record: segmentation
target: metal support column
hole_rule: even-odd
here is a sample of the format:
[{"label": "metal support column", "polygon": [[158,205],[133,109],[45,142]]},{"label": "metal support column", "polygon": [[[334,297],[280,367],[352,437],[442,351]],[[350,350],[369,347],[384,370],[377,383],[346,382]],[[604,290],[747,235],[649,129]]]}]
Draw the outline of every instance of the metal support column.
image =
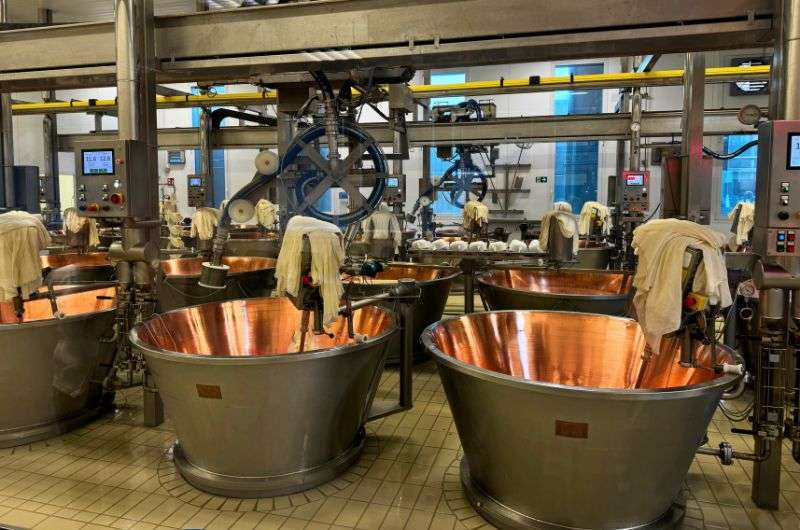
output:
[{"label": "metal support column", "polygon": [[[641,164],[641,130],[642,108],[642,96],[640,87],[634,87],[631,96],[631,124],[630,145],[628,166],[631,171],[639,171]],[[702,124],[703,117],[701,112],[700,120]]]},{"label": "metal support column", "polygon": [[[5,92],[0,95],[0,140],[2,144],[3,188],[3,205],[7,208],[12,208],[16,206],[16,198],[14,177],[13,173],[14,163],[13,126],[12,111],[12,94]],[[0,0],[0,23],[8,23],[8,4],[7,0]]]},{"label": "metal support column", "polygon": [[[754,503],[761,508],[776,509],[780,507],[780,489],[783,442],[783,424],[785,409],[788,405],[785,393],[793,393],[796,356],[795,352],[796,344],[785,342],[790,330],[785,327],[772,331],[761,328],[762,341],[758,351],[756,382],[756,401],[753,415],[755,432],[767,432],[772,426],[774,432],[769,432],[775,439],[771,441],[763,436],[754,436],[755,453],[760,454],[767,448],[771,449],[768,458],[762,462],[754,462],[751,496]],[[769,120],[800,120],[800,13],[800,0],[777,0],[775,48],[772,60],[769,114]],[[788,326],[787,303],[790,289],[763,289],[760,297],[759,314],[781,315],[784,326]],[[799,264],[795,258],[778,264],[785,270],[795,274]],[[791,290],[792,297],[798,296],[798,291]],[[763,389],[763,395],[759,395],[758,388]]]},{"label": "metal support column", "polygon": [[[43,212],[44,219],[46,224],[59,223],[61,219],[61,212],[59,178],[58,139],[57,114],[45,114],[43,118],[42,129],[44,152],[43,150],[44,180],[43,184],[44,194],[43,201],[45,205]],[[38,9],[38,21],[43,24],[52,24],[52,11],[48,9]],[[55,101],[56,97],[55,89],[44,91],[43,100],[49,102]]]},{"label": "metal support column", "polygon": [[682,157],[682,163],[679,216],[707,226],[710,222],[710,198],[711,182],[706,180],[710,176],[704,167],[703,150],[703,127],[705,80],[705,58],[702,52],[687,53],[685,60],[683,116]]},{"label": "metal support column", "polygon": [[[123,317],[129,325],[132,319],[147,318],[153,312],[157,298],[158,278],[157,267],[159,232],[158,189],[156,97],[155,71],[156,63],[153,0],[117,0],[115,17],[118,135],[120,140],[134,140],[147,143],[146,174],[138,175],[134,181],[148,198],[148,208],[144,219],[125,218],[121,245],[112,245],[110,254],[117,262],[119,277],[128,278],[119,288],[120,303],[129,307],[131,312]],[[144,410],[146,426],[156,426],[164,421],[163,404],[149,374],[145,374]]]}]

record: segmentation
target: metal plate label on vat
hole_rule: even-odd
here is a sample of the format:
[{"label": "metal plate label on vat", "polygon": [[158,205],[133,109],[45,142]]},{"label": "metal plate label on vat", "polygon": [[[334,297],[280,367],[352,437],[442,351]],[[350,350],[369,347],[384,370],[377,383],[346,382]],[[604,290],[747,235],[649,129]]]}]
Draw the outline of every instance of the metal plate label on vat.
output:
[{"label": "metal plate label on vat", "polygon": [[197,393],[200,398],[213,399],[222,399],[221,388],[217,385],[212,385],[196,384]]},{"label": "metal plate label on vat", "polygon": [[587,439],[588,437],[589,427],[588,423],[571,422],[559,420],[555,420],[555,432],[556,436],[560,436],[572,438]]}]

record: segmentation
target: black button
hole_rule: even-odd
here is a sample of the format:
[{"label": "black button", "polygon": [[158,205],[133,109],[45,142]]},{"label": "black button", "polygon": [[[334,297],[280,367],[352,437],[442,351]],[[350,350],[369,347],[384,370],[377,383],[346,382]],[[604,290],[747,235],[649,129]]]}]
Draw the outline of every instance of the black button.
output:
[{"label": "black button", "polygon": [[86,206],[82,205],[77,208],[81,211],[85,211],[86,210]]},{"label": "black button", "polygon": [[789,219],[790,215],[788,212],[784,211],[780,211],[777,215],[780,220],[785,221]]}]

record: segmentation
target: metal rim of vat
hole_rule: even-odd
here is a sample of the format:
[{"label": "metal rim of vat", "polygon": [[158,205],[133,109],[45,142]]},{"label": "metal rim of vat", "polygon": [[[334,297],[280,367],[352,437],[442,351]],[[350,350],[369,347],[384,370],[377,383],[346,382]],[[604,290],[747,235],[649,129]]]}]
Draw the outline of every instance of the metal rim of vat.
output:
[{"label": "metal rim of vat", "polygon": [[292,494],[310,489],[333,480],[353,465],[360,456],[366,441],[366,432],[362,426],[353,444],[343,453],[334,459],[316,467],[277,476],[261,476],[239,477],[215,473],[193,464],[186,456],[178,439],[172,446],[174,463],[185,480],[199,489],[217,495],[244,498],[253,498],[274,497]]},{"label": "metal rim of vat", "polygon": [[[66,323],[89,319],[97,315],[116,311],[116,304],[112,304],[109,308],[94,310],[94,311],[65,316],[60,319],[54,317],[22,323],[0,323],[0,332],[6,330],[19,329],[23,327],[27,329],[51,325],[53,321],[63,322]],[[87,290],[86,292],[91,292],[91,290]],[[106,290],[104,288],[99,290]]]},{"label": "metal rim of vat", "polygon": [[[411,267],[421,269],[440,269],[451,270],[450,274],[446,276],[442,276],[428,280],[415,280],[418,286],[425,286],[446,280],[453,280],[462,274],[462,271],[457,267],[447,265],[431,264],[426,264],[414,262],[409,262],[393,261],[386,264],[387,268],[394,267]],[[353,285],[356,286],[365,285],[369,286],[378,285],[368,281],[366,282],[354,282]],[[399,277],[395,282],[395,283],[399,281]],[[357,275],[354,277],[362,277]]]},{"label": "metal rim of vat", "polygon": [[[183,353],[159,349],[155,349],[139,338],[138,330],[145,323],[139,323],[130,332],[131,341],[134,346],[156,356],[173,361],[190,364],[221,364],[233,365],[250,364],[279,364],[331,357],[359,349],[365,345],[370,345],[387,340],[398,329],[395,322],[383,332],[362,342],[305,352],[288,352],[275,355],[255,356],[231,356],[209,355],[193,353]],[[266,297],[231,300],[222,302],[210,302],[179,308],[160,314],[153,315],[150,319],[161,318],[173,313],[207,305],[215,305],[253,302]],[[369,306],[388,315],[393,322],[392,314],[387,310],[378,306]]]},{"label": "metal rim of vat", "polygon": [[[543,530],[564,530],[566,527],[545,522],[523,514],[504,505],[486,493],[472,480],[466,458],[462,458],[459,466],[461,482],[468,500],[480,515],[496,526],[513,530],[526,530],[530,529]],[[677,500],[667,511],[654,521],[626,529],[625,530],[663,530],[675,528],[683,519],[686,512],[685,505]]]},{"label": "metal rim of vat", "polygon": [[[237,270],[231,267],[228,272],[227,277],[238,277],[247,275],[260,274],[275,269],[277,264],[277,259],[258,256],[236,256],[235,260],[253,260],[261,263],[262,266],[257,268],[249,268],[245,270]],[[165,280],[175,280],[199,278],[203,269],[199,268],[197,272],[187,273],[168,273],[162,269]],[[167,262],[190,261],[195,261],[201,263],[208,260],[201,258],[176,258],[168,260],[161,260],[161,267]]]},{"label": "metal rim of vat", "polygon": [[[536,296],[537,298],[560,299],[566,299],[578,301],[624,301],[628,299],[632,290],[632,281],[628,291],[623,294],[607,294],[593,295],[561,293],[552,293],[522,289],[517,289],[503,286],[487,281],[488,276],[492,274],[498,270],[515,269],[513,266],[506,268],[497,268],[489,270],[479,275],[477,279],[480,288],[488,289],[492,289],[517,295],[521,294]],[[587,272],[605,274],[619,274],[624,275],[625,273],[614,271],[606,271],[594,269],[565,269],[560,272],[566,272],[569,274],[579,274],[582,272]],[[540,269],[532,268],[531,270],[545,271],[545,269]]]},{"label": "metal rim of vat", "polygon": [[[456,359],[442,352],[434,343],[433,332],[440,325],[463,318],[470,318],[470,315],[448,317],[427,327],[422,334],[421,339],[426,349],[434,355],[436,361],[467,375],[486,381],[542,393],[562,395],[566,393],[574,397],[583,397],[587,398],[600,397],[617,400],[662,399],[678,399],[703,394],[708,387],[731,387],[740,377],[733,374],[725,374],[712,380],[694,385],[667,388],[649,389],[629,389],[582,387],[527,380],[478,367]],[[506,313],[533,313],[575,315],[575,312],[561,311],[527,310],[501,310],[472,314],[476,316]],[[600,314],[592,314],[605,318],[626,321],[635,321],[629,318]],[[727,350],[736,361],[741,361],[740,355],[729,348],[720,344],[719,347]]]}]

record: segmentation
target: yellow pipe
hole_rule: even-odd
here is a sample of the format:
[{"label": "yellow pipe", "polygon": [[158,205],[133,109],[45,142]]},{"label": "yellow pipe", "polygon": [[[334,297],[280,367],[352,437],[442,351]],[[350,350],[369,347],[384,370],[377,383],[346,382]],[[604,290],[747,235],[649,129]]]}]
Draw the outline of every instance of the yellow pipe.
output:
[{"label": "yellow pipe", "polygon": [[[531,85],[529,78],[519,79],[477,81],[456,84],[416,85],[409,86],[411,93],[423,97],[427,94],[447,91],[470,95],[471,90],[480,92],[509,89],[524,92],[526,87],[564,85],[571,87],[609,83],[634,83],[647,85],[648,82],[658,83],[670,80],[679,83],[683,77],[684,70],[663,70],[643,73],[616,73],[544,77],[539,78],[537,84]],[[160,108],[175,108],[217,105],[272,104],[277,102],[277,91],[258,92],[173,96],[156,96],[156,105]],[[32,103],[18,103],[13,105],[13,113],[18,114],[40,114],[68,112],[110,111],[116,109],[116,99],[99,99],[97,100],[75,100],[67,102]],[[769,74],[769,65],[745,67],[719,67],[706,69],[706,79],[711,81],[731,78],[744,80],[753,77],[762,77]]]}]

